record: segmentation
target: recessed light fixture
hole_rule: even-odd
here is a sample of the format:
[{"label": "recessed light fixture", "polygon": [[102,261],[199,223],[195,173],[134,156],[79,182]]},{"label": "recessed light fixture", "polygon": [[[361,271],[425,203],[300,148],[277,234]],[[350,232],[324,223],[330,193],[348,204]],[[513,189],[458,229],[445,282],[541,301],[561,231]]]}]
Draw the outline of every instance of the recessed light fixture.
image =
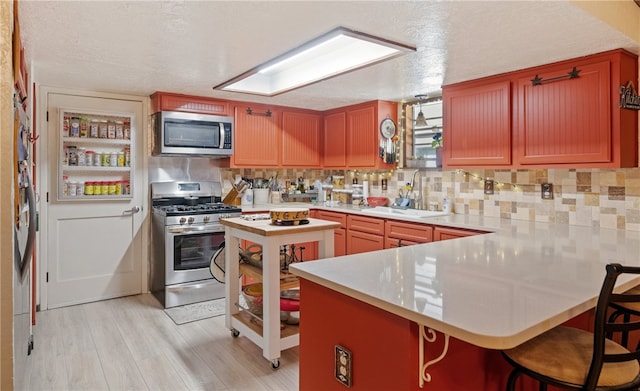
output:
[{"label": "recessed light fixture", "polygon": [[376,63],[393,58],[416,49],[412,47],[341,27],[339,27],[244,73],[232,79],[214,87],[214,89],[268,96],[273,96],[323,80]]}]

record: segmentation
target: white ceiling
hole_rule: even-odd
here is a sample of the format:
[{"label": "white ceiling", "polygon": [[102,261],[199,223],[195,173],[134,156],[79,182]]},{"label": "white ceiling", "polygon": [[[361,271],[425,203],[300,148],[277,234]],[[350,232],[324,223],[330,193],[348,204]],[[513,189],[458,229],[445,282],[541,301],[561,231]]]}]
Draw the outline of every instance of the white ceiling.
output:
[{"label": "white ceiling", "polygon": [[[41,85],[140,95],[161,91],[322,110],[377,99],[397,101],[414,99],[414,95],[438,91],[442,85],[542,64],[621,47],[639,53],[638,43],[566,1],[219,1],[47,1],[19,0],[19,13],[22,37],[28,61],[32,62],[35,80]],[[271,98],[212,90],[215,86],[338,26],[345,27],[417,47],[417,52]]]}]

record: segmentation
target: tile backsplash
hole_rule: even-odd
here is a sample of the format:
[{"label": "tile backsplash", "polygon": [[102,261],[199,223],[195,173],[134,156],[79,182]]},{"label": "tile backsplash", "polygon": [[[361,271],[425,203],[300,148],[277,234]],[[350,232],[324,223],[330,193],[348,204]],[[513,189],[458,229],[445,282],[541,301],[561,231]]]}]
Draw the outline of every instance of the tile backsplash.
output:
[{"label": "tile backsplash", "polygon": [[[440,208],[445,194],[452,203],[454,213],[497,217],[511,219],[564,223],[573,225],[594,226],[640,232],[640,168],[624,169],[556,169],[512,170],[420,170],[416,180],[414,196],[421,194],[420,205],[426,209],[430,203],[437,202]],[[239,175],[251,178],[269,178],[277,173],[279,178],[292,179],[302,177],[312,182],[316,179],[324,179],[331,175],[345,175],[345,183],[352,183],[353,178],[358,178],[360,184],[365,178],[370,184],[370,195],[386,196],[392,201],[398,194],[398,190],[412,180],[414,170],[403,169],[390,172],[310,170],[297,169],[221,169],[221,178],[226,181]],[[551,183],[553,187],[553,199],[544,201],[541,197],[541,183]],[[494,195],[484,195],[484,179],[495,180]],[[387,190],[382,190],[381,181],[387,178]]]}]

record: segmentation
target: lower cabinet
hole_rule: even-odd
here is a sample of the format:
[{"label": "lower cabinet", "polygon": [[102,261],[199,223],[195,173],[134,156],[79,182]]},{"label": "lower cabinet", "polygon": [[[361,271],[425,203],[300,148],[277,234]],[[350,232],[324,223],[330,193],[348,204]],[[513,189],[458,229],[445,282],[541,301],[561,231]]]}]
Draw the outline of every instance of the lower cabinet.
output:
[{"label": "lower cabinet", "polygon": [[350,230],[347,230],[346,245],[347,243],[347,254],[354,254],[372,251],[375,251],[384,249],[384,241],[382,236],[373,234]]},{"label": "lower cabinet", "polygon": [[347,215],[343,213],[321,210],[317,210],[313,213],[312,217],[340,223],[341,227],[334,230],[334,256],[342,256],[347,254],[346,249],[346,237]]},{"label": "lower cabinet", "polygon": [[436,241],[446,240],[453,239],[470,236],[487,233],[488,232],[461,229],[445,227],[435,226],[433,233],[433,240]]},{"label": "lower cabinet", "polygon": [[431,242],[433,239],[433,227],[429,225],[424,224],[408,223],[395,220],[387,220],[385,223],[385,248],[390,248]]},{"label": "lower cabinet", "polygon": [[377,218],[358,216],[360,215],[347,215],[347,227],[346,238],[347,254],[353,254],[384,249],[384,228],[385,220]]}]

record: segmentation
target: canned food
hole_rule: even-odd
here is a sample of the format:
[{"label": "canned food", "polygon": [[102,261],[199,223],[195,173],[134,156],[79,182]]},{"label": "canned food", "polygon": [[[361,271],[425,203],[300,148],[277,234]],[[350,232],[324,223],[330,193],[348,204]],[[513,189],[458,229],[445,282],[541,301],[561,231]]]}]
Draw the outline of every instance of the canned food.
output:
[{"label": "canned food", "polygon": [[102,153],[101,165],[104,167],[106,167],[110,166],[110,154],[107,152],[103,152],[105,153]]},{"label": "canned food", "polygon": [[101,195],[102,193],[102,182],[98,181],[94,181],[93,184],[93,195]]},{"label": "canned food", "polygon": [[94,182],[85,182],[84,191],[84,195],[85,195],[89,196],[94,194]]},{"label": "canned food", "polygon": [[71,117],[70,124],[70,136],[73,137],[79,137],[80,133],[80,118],[78,117]]},{"label": "canned food", "polygon": [[108,124],[107,120],[100,120],[98,127],[99,130],[98,135],[99,138],[108,138]]},{"label": "canned food", "polygon": [[99,136],[99,121],[96,119],[92,119],[90,123],[89,133],[89,137],[94,138],[98,138]]}]

